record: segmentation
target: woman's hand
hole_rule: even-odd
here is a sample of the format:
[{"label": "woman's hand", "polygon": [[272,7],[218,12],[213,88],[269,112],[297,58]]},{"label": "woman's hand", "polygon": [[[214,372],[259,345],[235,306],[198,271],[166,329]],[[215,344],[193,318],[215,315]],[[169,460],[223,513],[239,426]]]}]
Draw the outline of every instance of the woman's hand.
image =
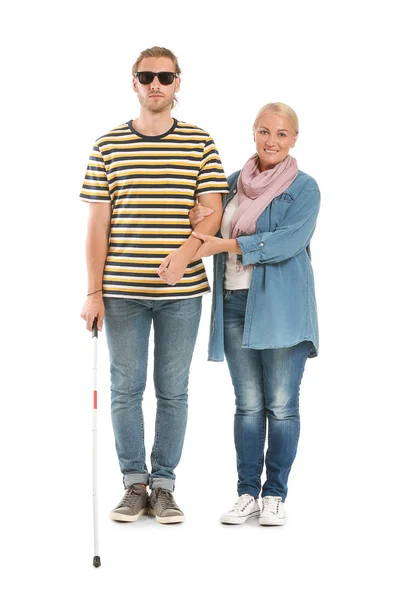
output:
[{"label": "woman's hand", "polygon": [[223,252],[229,252],[238,254],[242,254],[242,251],[235,238],[228,239],[222,238],[200,233],[194,232],[193,231],[192,236],[204,241],[196,253],[192,260],[198,260],[203,257],[206,257]]},{"label": "woman's hand", "polygon": [[189,212],[189,217],[192,228],[193,229],[208,216],[209,216],[214,212],[213,209],[209,208],[198,203],[197,205],[192,208]]},{"label": "woman's hand", "polygon": [[194,256],[193,260],[198,260],[203,257],[207,257],[222,252],[226,251],[226,241],[228,241],[221,238],[205,234],[193,232],[191,235],[203,241],[202,245],[200,247]]}]

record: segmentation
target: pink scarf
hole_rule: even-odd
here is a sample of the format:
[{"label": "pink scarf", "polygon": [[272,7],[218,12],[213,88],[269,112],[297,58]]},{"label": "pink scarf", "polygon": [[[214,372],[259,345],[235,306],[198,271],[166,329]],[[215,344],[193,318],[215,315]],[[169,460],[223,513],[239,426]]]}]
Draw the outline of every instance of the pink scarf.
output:
[{"label": "pink scarf", "polygon": [[259,168],[259,158],[256,152],[245,164],[240,174],[238,181],[238,199],[239,205],[233,216],[231,223],[230,237],[235,238],[241,235],[247,235],[255,233],[257,219],[274,198],[283,192],[289,187],[296,177],[298,172],[297,161],[289,155],[281,162],[277,164],[274,168],[261,172]]}]

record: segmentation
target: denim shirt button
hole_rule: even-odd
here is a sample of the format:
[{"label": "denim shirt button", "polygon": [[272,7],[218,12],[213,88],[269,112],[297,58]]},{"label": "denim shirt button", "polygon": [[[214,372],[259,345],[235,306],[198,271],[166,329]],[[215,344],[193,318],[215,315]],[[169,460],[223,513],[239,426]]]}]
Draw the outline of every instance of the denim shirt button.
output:
[{"label": "denim shirt button", "polygon": [[260,246],[263,247],[264,246],[264,242],[260,242]]}]

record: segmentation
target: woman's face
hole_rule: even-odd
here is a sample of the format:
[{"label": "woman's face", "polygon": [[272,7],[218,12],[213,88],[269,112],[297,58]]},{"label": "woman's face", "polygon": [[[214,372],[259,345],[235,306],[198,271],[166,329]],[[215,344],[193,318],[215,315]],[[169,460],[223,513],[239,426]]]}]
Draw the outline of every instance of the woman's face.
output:
[{"label": "woman's face", "polygon": [[284,160],[292,147],[294,147],[296,141],[290,120],[286,117],[278,115],[267,109],[261,116],[254,131],[254,139],[256,143],[256,151],[259,157],[260,165],[260,170],[264,171],[273,167]]}]

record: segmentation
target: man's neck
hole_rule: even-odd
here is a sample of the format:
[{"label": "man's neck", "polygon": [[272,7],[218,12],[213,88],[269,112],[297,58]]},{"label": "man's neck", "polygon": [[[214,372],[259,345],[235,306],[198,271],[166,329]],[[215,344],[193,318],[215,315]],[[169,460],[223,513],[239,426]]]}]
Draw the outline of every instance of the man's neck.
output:
[{"label": "man's neck", "polygon": [[151,113],[147,111],[141,111],[140,116],[136,119],[132,121],[132,126],[140,133],[146,136],[158,136],[167,132],[173,126],[173,121],[170,110],[160,113]]}]

